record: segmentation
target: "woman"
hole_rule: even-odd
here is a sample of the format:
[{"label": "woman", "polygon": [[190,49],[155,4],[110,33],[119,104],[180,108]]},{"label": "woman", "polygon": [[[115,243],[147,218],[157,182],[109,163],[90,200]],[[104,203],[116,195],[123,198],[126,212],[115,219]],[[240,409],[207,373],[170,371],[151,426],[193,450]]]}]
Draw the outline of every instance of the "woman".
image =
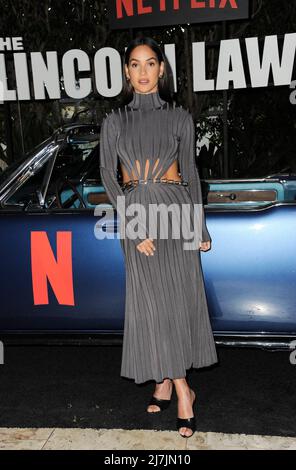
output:
[{"label": "woman", "polygon": [[[186,382],[186,369],[205,367],[218,361],[208,312],[200,260],[200,251],[210,250],[211,240],[205,224],[200,183],[194,156],[194,126],[191,114],[181,106],[177,107],[171,102],[168,77],[168,63],[157,43],[152,38],[142,37],[133,40],[126,50],[124,60],[124,93],[127,103],[112,111],[104,118],[101,129],[100,152],[100,168],[103,185],[112,204],[120,215],[120,225],[127,227],[121,242],[125,260],[126,274],[126,298],[121,375],[133,379],[138,383],[155,380],[156,388],[147,409],[149,413],[158,412],[170,405],[172,390],[174,384],[178,399],[177,429],[183,437],[191,437],[195,430],[195,417],[193,411],[195,393]],[[173,217],[181,207],[190,207],[190,217],[182,220],[183,236],[175,237],[172,232],[181,226]],[[130,213],[127,208],[134,208],[136,204],[140,233],[136,238],[132,236]],[[155,227],[155,212],[148,210],[162,204],[162,209],[173,206],[175,212],[169,216],[168,211],[161,210],[159,226]],[[193,245],[185,249],[184,244],[193,223],[195,230]],[[119,185],[117,178],[118,157],[123,177],[123,185]],[[160,233],[164,225],[172,231],[165,238]],[[120,196],[125,199],[125,212],[119,206]],[[151,225],[144,221],[143,214],[147,215]],[[154,236],[150,236],[149,226],[154,228]]]}]

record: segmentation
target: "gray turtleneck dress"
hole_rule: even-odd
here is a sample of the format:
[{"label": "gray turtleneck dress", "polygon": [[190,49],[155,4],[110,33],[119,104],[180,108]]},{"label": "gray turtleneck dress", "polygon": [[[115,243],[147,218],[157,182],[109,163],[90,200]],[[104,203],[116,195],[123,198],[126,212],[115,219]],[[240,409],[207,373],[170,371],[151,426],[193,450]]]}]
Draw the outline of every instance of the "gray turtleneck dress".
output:
[{"label": "gray turtleneck dress", "polygon": [[[172,228],[176,229],[176,220],[168,213],[169,229],[167,238],[160,237],[159,227],[153,241],[156,249],[153,256],[147,256],[135,247],[149,235],[149,204],[185,204],[192,208],[190,217],[191,225],[197,216],[198,241],[212,240],[206,228],[199,177],[195,162],[195,142],[193,116],[181,106],[170,105],[162,99],[158,91],[147,94],[133,93],[133,99],[129,104],[112,111],[103,119],[100,138],[100,169],[102,181],[110,201],[119,215],[117,196],[124,196],[125,212],[131,203],[141,203],[143,208],[147,210],[147,225],[140,221],[139,225],[144,231],[144,235],[134,239],[129,238],[127,230],[125,238],[120,239],[125,261],[126,277],[125,315],[121,371],[121,376],[134,379],[136,384],[152,380],[159,382],[166,378],[186,378],[186,369],[206,367],[218,361],[209,315],[200,258],[199,243],[192,249],[184,249],[184,237],[172,237]],[[151,181],[155,177],[160,179],[176,159],[180,176],[187,186]],[[139,184],[124,189],[117,181],[118,158],[132,179],[146,180],[146,184]],[[131,216],[120,211],[119,219],[121,227],[131,221]]]}]

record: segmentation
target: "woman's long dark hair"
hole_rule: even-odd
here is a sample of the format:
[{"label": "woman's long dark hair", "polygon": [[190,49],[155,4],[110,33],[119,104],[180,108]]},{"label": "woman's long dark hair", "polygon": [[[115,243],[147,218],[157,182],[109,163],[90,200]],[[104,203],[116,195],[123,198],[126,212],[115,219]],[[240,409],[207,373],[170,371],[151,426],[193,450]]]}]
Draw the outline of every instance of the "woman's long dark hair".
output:
[{"label": "woman's long dark hair", "polygon": [[126,73],[125,75],[124,65],[129,65],[130,56],[134,48],[140,45],[146,45],[150,47],[155,53],[158,59],[159,65],[162,60],[164,63],[164,71],[163,76],[159,78],[158,85],[158,89],[160,97],[164,100],[171,104],[172,104],[172,97],[173,83],[171,69],[168,61],[165,55],[158,44],[155,40],[149,37],[145,36],[141,36],[132,40],[129,44],[124,54],[123,77],[122,100],[122,105],[126,105],[131,101],[133,97],[133,93],[134,89],[129,80],[126,79]]}]

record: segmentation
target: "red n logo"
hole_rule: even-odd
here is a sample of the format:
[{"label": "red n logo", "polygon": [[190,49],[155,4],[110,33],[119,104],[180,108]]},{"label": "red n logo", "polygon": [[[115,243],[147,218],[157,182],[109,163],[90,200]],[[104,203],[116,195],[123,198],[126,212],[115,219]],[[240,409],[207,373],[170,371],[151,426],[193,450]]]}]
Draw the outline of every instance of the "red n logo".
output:
[{"label": "red n logo", "polygon": [[57,232],[57,260],[56,260],[50,245],[46,232],[42,231],[33,231],[31,234],[31,258],[32,278],[34,305],[41,304],[48,304],[48,291],[47,278],[50,283],[52,288],[59,303],[65,305],[74,305],[73,277],[72,274],[72,232]]}]

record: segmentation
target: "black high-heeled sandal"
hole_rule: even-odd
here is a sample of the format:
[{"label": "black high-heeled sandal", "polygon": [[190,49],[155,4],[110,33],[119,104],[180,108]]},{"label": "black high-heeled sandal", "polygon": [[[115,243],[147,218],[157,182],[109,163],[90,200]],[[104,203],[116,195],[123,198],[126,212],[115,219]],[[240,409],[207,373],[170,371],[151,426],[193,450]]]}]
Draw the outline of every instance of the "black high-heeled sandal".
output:
[{"label": "black high-heeled sandal", "polygon": [[[195,416],[193,413],[193,417],[189,418],[181,418],[177,417],[177,423],[176,421],[177,426],[177,430],[180,435],[181,436],[185,438],[189,438],[193,436],[193,435],[196,430],[196,421]],[[180,433],[179,430],[179,429],[183,427],[185,427],[192,430],[192,434],[191,434],[188,436]],[[192,408],[194,414],[194,406],[196,401],[196,400],[196,395],[192,404]]]},{"label": "black high-heeled sandal", "polygon": [[[178,418],[177,419],[177,429],[179,433],[179,435],[185,438],[189,438],[193,435],[196,430],[196,423],[195,416],[192,416],[194,417],[184,419]],[[180,433],[178,429],[182,428],[185,427],[192,430],[192,434],[188,436]]]},{"label": "black high-heeled sandal", "polygon": [[158,413],[168,408],[171,402],[171,398],[170,400],[166,399],[159,399],[154,396],[152,396],[150,401],[147,407],[148,408],[151,405],[155,405],[159,407],[161,409],[158,411],[148,411],[146,410],[149,414]]}]

